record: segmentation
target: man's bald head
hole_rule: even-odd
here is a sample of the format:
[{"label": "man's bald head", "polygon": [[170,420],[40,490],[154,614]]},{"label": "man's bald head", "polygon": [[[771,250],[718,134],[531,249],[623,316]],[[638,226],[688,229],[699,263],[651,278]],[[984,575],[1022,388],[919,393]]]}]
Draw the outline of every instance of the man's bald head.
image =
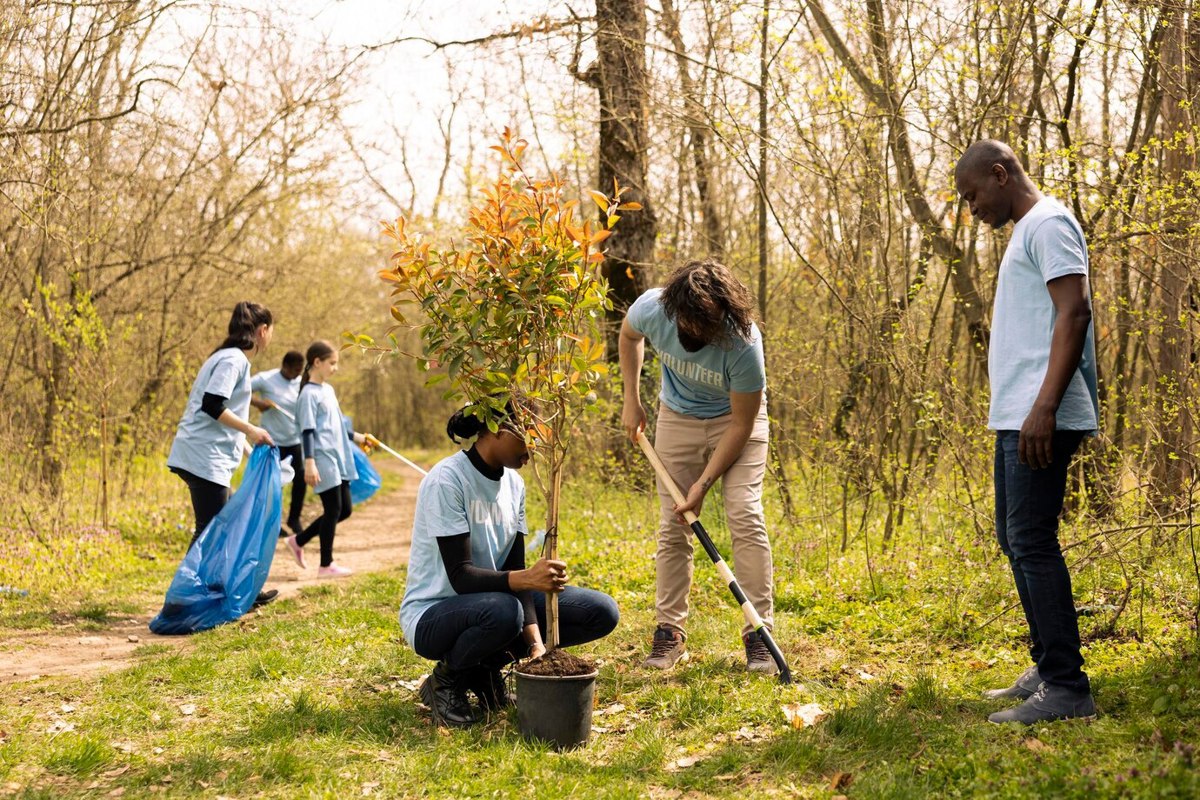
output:
[{"label": "man's bald head", "polygon": [[1024,171],[1019,160],[1013,150],[1005,143],[992,139],[984,139],[976,142],[969,146],[957,162],[955,173],[956,179],[968,176],[976,177],[992,173],[994,165],[1001,165],[1010,176],[1015,177],[1022,175]]},{"label": "man's bald head", "polygon": [[1002,227],[1011,221],[1019,220],[1041,197],[1041,193],[1024,171],[1018,158],[1009,146],[997,140],[986,139],[975,142],[968,147],[956,164],[955,179],[957,193],[968,205],[973,216],[994,228]]}]

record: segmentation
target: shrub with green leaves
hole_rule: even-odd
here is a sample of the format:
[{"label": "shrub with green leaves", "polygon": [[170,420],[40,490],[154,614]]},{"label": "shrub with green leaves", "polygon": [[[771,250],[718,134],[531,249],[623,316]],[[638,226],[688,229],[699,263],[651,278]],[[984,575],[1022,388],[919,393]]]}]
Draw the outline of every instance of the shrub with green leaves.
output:
[{"label": "shrub with green leaves", "polygon": [[[619,202],[624,189],[614,184],[612,196],[593,191],[589,194],[604,214],[604,225],[577,218],[579,202],[567,197],[565,185],[556,177],[535,180],[526,173],[521,160],[528,143],[506,128],[499,144],[492,147],[501,157],[500,175],[483,193],[483,202],[471,209],[463,237],[444,249],[409,229],[403,217],[383,226],[383,233],[396,243],[388,267],[379,276],[392,286],[392,315],[399,325],[415,328],[421,340],[420,366],[431,373],[426,385],[445,385],[444,398],[466,402],[468,410],[495,432],[506,405],[512,399],[527,440],[545,460],[544,473],[535,467],[536,480],[547,495],[547,557],[556,557],[559,485],[574,423],[591,403],[596,382],[607,372],[603,332],[604,312],[611,307],[607,282],[598,270],[604,258],[601,246],[624,211],[639,210],[640,204]],[[551,613],[547,643],[552,649],[557,644],[557,618]]]}]

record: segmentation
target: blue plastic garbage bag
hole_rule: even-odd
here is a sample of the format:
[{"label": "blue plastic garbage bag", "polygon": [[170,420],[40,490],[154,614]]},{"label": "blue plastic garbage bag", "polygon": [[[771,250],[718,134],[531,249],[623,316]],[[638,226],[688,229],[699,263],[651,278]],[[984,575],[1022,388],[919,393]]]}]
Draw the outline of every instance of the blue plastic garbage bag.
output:
[{"label": "blue plastic garbage bag", "polygon": [[188,634],[205,630],[236,619],[250,609],[268,576],[280,530],[282,501],[280,467],[277,448],[260,444],[251,454],[240,485],[227,504],[207,526],[185,556],[168,588],[162,611],[148,624],[152,632],[163,635]]},{"label": "blue plastic garbage bag", "polygon": [[373,496],[381,486],[381,476],[371,463],[368,457],[357,446],[352,448],[355,466],[358,473],[358,478],[350,482],[350,490],[352,505],[358,505]]}]

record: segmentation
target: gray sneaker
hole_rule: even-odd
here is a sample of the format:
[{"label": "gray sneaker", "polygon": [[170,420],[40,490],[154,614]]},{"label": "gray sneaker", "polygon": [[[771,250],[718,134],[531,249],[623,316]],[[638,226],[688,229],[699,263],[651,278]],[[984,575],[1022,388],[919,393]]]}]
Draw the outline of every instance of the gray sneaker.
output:
[{"label": "gray sneaker", "polygon": [[987,690],[982,693],[984,698],[993,700],[1000,699],[1011,699],[1024,700],[1030,697],[1035,693],[1042,682],[1038,669],[1035,664],[1029,668],[1016,680],[1015,684],[1007,688]]},{"label": "gray sneaker", "polygon": [[779,674],[779,668],[758,631],[751,631],[743,636],[747,662],[747,667],[750,672],[774,675]]},{"label": "gray sneaker", "polygon": [[686,637],[682,632],[675,629],[660,625],[656,628],[652,643],[651,653],[643,662],[643,666],[665,670],[687,660],[688,656],[684,644]]},{"label": "gray sneaker", "polygon": [[1044,722],[1076,718],[1081,719],[1093,719],[1096,714],[1095,704],[1090,691],[1081,692],[1058,686],[1053,686],[1043,682],[1035,692],[1019,706],[991,714],[988,718],[989,722],[1000,724],[1008,722],[1017,722],[1028,725]]}]

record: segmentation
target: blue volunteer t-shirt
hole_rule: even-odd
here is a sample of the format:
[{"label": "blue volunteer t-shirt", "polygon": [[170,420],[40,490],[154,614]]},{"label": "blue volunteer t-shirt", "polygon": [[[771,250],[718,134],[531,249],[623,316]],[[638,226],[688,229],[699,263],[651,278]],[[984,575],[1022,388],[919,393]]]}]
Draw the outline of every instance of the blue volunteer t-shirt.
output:
[{"label": "blue volunteer t-shirt", "polygon": [[301,379],[300,375],[291,380],[284,378],[278,368],[255,374],[251,380],[252,392],[270,400],[289,415],[290,419],[274,407],[261,413],[261,426],[267,430],[275,444],[280,447],[293,446],[300,443],[300,436],[295,423],[296,407]]},{"label": "blue volunteer t-shirt", "polygon": [[667,315],[661,301],[662,288],[656,288],[643,293],[629,308],[626,318],[632,328],[647,339],[658,353],[662,365],[661,402],[675,412],[696,418],[709,419],[731,413],[730,392],[749,393],[763,391],[766,383],[762,338],[757,326],[752,324],[750,341],[744,341],[734,333],[729,343],[707,345],[697,352],[691,354],[680,344],[676,325]]},{"label": "blue volunteer t-shirt", "polygon": [[188,400],[169,454],[167,464],[223,486],[229,486],[240,461],[244,434],[219,422],[201,410],[204,394],[210,393],[227,398],[225,408],[244,420],[248,418],[250,403],[250,364],[245,352],[238,348],[223,348],[212,354],[203,364],[191,388]]},{"label": "blue volunteer t-shirt", "polygon": [[489,479],[477,470],[464,451],[439,461],[422,480],[419,488],[414,519],[406,587],[399,615],[404,636],[410,645],[414,642],[418,624],[423,613],[439,601],[457,596],[450,583],[437,542],[439,537],[469,533],[473,565],[484,569],[499,570],[506,561],[517,535],[526,533],[524,481],[515,470],[505,469],[500,481]]},{"label": "blue volunteer t-shirt", "polygon": [[318,494],[338,486],[344,481],[354,481],[358,476],[351,449],[352,445],[333,387],[328,383],[319,384],[309,382],[300,392],[297,403],[296,426],[297,433],[310,429],[314,429],[314,445],[313,456],[320,478],[313,491]]},{"label": "blue volunteer t-shirt", "polygon": [[[1056,311],[1046,284],[1059,277],[1077,274],[1087,278],[1089,262],[1084,233],[1068,209],[1055,199],[1045,196],[1016,223],[1000,266],[993,310],[988,362],[991,393],[989,428],[995,430],[1020,430],[1038,396],[1048,368]],[[1081,361],[1070,381],[1055,418],[1057,430],[1093,431],[1098,428],[1099,411],[1093,325],[1089,325]]]}]

